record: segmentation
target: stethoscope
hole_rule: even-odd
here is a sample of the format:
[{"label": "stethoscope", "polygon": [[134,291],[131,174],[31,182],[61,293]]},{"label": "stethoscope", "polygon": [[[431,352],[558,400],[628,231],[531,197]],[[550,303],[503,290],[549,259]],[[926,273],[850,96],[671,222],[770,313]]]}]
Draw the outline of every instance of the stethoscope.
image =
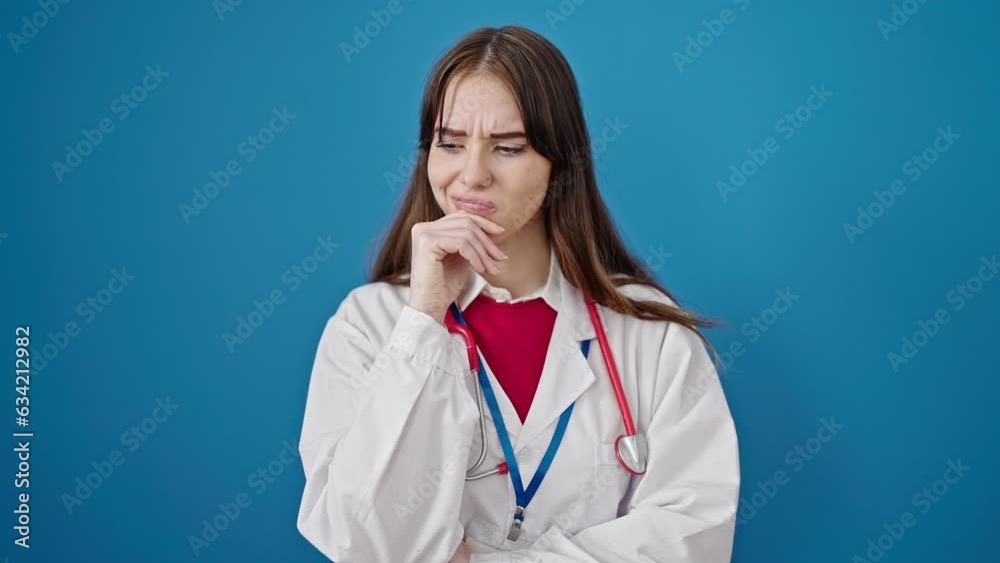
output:
[{"label": "stethoscope", "polygon": [[[480,453],[475,464],[467,470],[466,480],[475,480],[496,474],[510,474],[518,503],[508,538],[514,542],[519,535],[521,523],[524,518],[524,511],[544,477],[559,445],[575,404],[571,404],[560,416],[552,439],[527,489],[523,487],[517,463],[495,395],[478,352],[474,336],[468,327],[457,305],[453,303],[449,309],[455,322],[446,322],[449,332],[460,334],[465,339],[471,374],[475,382],[479,414]],[[625,434],[618,437],[615,442],[616,456],[625,470],[634,475],[642,475],[646,471],[648,455],[647,441],[643,435],[636,432],[629,406],[624,391],[594,300],[587,292],[583,294],[615,394],[625,428]],[[496,429],[506,460],[490,470],[475,473],[487,456],[487,448],[484,401],[490,409]],[[581,343],[581,352],[587,358],[590,343],[589,339]]]}]

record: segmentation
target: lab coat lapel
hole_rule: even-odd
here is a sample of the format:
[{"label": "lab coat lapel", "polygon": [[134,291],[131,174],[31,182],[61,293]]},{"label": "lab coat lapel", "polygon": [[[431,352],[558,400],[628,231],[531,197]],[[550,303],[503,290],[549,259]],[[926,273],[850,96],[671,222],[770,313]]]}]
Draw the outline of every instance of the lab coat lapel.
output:
[{"label": "lab coat lapel", "polygon": [[[484,366],[491,386],[497,401],[507,432],[510,437],[512,443],[516,442],[522,429],[522,424],[519,416],[511,401],[497,380],[492,369],[489,365],[484,355],[480,354]],[[486,405],[484,401],[484,414],[491,422],[493,419],[492,413]]]},{"label": "lab coat lapel", "polygon": [[[595,376],[581,350],[581,341],[594,339],[596,333],[591,323],[582,292],[560,276],[560,301],[557,315],[539,383],[525,421],[521,428],[514,447],[515,453],[521,450],[555,424],[562,412],[595,382]],[[590,355],[594,356],[594,343],[592,341]]]}]

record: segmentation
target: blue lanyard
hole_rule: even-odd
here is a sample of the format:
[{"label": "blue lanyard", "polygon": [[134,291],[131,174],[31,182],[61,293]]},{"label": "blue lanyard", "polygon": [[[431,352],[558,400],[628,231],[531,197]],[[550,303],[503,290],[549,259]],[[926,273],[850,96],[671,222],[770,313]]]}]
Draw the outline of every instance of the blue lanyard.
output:
[{"label": "blue lanyard", "polygon": [[[575,401],[568,406],[560,416],[556,428],[549,445],[526,490],[523,483],[517,462],[496,397],[488,378],[482,359],[477,350],[479,367],[478,374],[479,381],[492,416],[497,434],[502,447],[515,494],[517,505],[508,538],[514,542],[520,534],[521,523],[524,519],[524,512],[537,491],[548,470],[561,442],[573,410]],[[451,310],[455,318],[460,324],[468,326],[456,304],[452,303]],[[590,340],[581,341],[581,349],[585,358],[589,355]]]}]

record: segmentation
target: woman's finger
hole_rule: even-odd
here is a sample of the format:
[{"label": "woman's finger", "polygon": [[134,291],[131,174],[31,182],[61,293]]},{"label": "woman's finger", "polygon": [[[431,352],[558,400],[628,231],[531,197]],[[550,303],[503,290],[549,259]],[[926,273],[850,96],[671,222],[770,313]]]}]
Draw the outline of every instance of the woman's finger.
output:
[{"label": "woman's finger", "polygon": [[484,274],[489,270],[492,265],[484,261],[481,251],[470,241],[468,237],[463,236],[459,236],[454,238],[455,243],[458,248],[458,253],[470,263],[477,272]]},{"label": "woman's finger", "polygon": [[441,219],[462,218],[466,218],[470,219],[486,230],[494,234],[499,234],[505,231],[506,229],[500,225],[482,216],[463,210],[459,210],[458,212],[448,215]]},{"label": "woman's finger", "polygon": [[[492,273],[498,273],[499,271],[495,261],[489,253],[480,238],[475,234],[476,229],[471,229],[460,227],[445,230],[438,232],[442,236],[449,237],[455,239],[460,239],[469,245],[471,249],[475,251],[480,263]],[[477,268],[480,273],[485,272]]]},{"label": "woman's finger", "polygon": [[483,229],[496,224],[487,220],[487,223],[481,223],[475,219],[484,219],[466,212],[466,215],[460,216],[457,214],[450,216],[456,219],[448,223],[451,224],[457,223],[476,233],[488,251],[488,255],[495,260],[505,260],[509,257],[499,249],[496,244]]}]

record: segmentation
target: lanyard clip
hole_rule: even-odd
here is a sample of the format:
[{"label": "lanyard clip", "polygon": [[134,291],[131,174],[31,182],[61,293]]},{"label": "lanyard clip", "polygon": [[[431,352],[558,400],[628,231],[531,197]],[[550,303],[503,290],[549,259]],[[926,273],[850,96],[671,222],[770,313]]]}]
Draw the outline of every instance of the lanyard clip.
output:
[{"label": "lanyard clip", "polygon": [[509,530],[508,534],[506,539],[515,543],[518,539],[521,531],[521,520],[514,519]]},{"label": "lanyard clip", "polygon": [[517,505],[510,529],[507,536],[507,540],[514,542],[516,542],[520,536],[522,523],[524,516],[524,507]]}]

